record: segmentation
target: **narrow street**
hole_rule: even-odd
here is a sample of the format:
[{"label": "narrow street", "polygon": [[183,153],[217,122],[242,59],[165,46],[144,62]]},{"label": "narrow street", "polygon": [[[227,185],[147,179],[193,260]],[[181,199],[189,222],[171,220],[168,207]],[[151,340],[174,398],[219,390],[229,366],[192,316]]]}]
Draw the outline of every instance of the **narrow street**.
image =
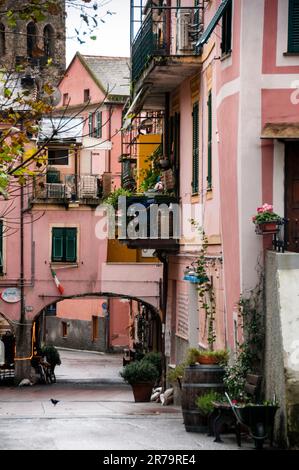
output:
[{"label": "narrow street", "polygon": [[[69,351],[60,351],[62,364],[57,370],[57,383],[52,385],[40,385],[18,388],[1,386],[0,391],[0,450],[19,450],[23,449],[42,450],[132,450],[212,450],[238,450],[234,436],[224,436],[224,444],[218,444],[204,434],[187,433],[184,427],[180,408],[173,406],[164,407],[159,403],[134,403],[133,395],[130,386],[124,384],[118,373],[122,365],[122,356]],[[252,443],[246,443],[242,448],[253,448]],[[56,405],[52,405],[51,398],[59,401]]]}]

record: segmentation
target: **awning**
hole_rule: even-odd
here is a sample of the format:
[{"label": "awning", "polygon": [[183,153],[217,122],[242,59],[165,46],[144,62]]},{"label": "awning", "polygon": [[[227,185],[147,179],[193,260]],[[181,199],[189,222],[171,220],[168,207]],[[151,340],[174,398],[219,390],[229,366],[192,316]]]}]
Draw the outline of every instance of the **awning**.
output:
[{"label": "awning", "polygon": [[130,126],[132,121],[134,118],[139,112],[141,108],[142,104],[142,100],[150,86],[151,85],[146,85],[139,90],[132,102],[128,110],[123,119],[123,125],[122,129],[125,130]]},{"label": "awning", "polygon": [[75,118],[67,117],[53,117],[51,118],[42,118],[40,125],[39,133],[38,137],[38,141],[44,141],[50,139],[51,142],[69,142],[82,143],[84,122],[82,117]]},{"label": "awning", "polygon": [[291,123],[266,123],[262,131],[261,138],[264,139],[299,139],[299,122]]},{"label": "awning", "polygon": [[216,13],[209,24],[197,43],[195,47],[201,47],[208,41],[216,26],[219,21],[223,15],[225,11],[226,8],[231,0],[223,0],[218,9]]}]

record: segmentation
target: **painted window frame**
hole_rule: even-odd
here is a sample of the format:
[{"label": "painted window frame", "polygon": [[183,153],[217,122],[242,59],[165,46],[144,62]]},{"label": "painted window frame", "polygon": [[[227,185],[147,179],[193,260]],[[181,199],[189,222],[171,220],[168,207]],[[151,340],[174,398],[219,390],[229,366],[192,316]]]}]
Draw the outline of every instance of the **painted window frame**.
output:
[{"label": "painted window frame", "polygon": [[[51,228],[51,263],[55,264],[57,263],[62,264],[60,263],[67,264],[78,264],[78,227],[74,226],[67,226],[65,227],[57,225],[53,225]],[[72,230],[75,235],[75,256],[72,257],[67,255],[67,235],[70,235]],[[61,239],[62,238],[61,256],[55,256],[54,250],[55,234],[56,229],[56,238],[60,237],[57,233],[58,230],[62,231]]]},{"label": "painted window frame", "polygon": [[[60,147],[62,148],[48,148],[48,165],[52,167],[56,167],[56,166],[60,168],[65,167],[69,167],[70,165],[70,150],[71,149],[63,147],[65,148]],[[60,151],[67,151],[67,156],[63,157],[57,157],[58,159],[58,163],[54,161],[55,162],[50,163],[49,152],[58,152]],[[59,163],[59,158],[67,158],[67,163]]]}]

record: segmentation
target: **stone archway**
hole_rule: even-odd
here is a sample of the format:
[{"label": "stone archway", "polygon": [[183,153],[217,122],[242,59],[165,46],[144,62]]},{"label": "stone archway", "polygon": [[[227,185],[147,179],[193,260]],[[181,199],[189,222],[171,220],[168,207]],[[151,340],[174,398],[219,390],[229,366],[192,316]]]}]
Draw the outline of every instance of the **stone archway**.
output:
[{"label": "stone archway", "polygon": [[[81,293],[77,295],[62,296],[54,300],[51,296],[51,302],[47,301],[45,296],[45,307],[33,317],[31,321],[27,321],[26,324],[19,328],[16,334],[17,338],[17,344],[22,345],[17,352],[15,377],[17,382],[24,378],[32,378],[31,360],[33,355],[37,354],[41,343],[45,343],[45,339],[44,332],[40,332],[42,327],[45,331],[45,327],[41,320],[42,316],[46,309],[53,304],[57,305],[64,301],[70,300],[95,299],[107,299],[116,300],[125,299],[139,303],[145,310],[148,322],[149,317],[151,323],[149,328],[150,332],[151,343],[150,348],[156,350],[161,350],[162,346],[162,324],[160,312],[156,307],[142,299],[134,296],[118,294],[109,292],[91,292],[87,293]],[[85,341],[81,331],[77,334]],[[106,352],[104,347],[98,351]],[[51,320],[52,325],[56,322]],[[62,346],[59,342],[58,346]],[[87,347],[81,349],[89,349]],[[57,325],[60,323],[57,321]]]}]

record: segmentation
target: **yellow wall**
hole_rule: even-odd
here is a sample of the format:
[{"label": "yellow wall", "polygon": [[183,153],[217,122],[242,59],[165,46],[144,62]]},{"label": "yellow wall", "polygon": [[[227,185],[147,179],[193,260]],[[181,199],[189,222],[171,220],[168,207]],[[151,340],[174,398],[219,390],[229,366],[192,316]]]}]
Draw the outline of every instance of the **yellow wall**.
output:
[{"label": "yellow wall", "polygon": [[144,179],[143,171],[149,168],[151,163],[148,161],[148,157],[157,149],[161,142],[161,138],[162,138],[161,134],[148,134],[146,135],[139,135],[136,140],[137,146],[137,186],[139,188]]},{"label": "yellow wall", "polygon": [[108,249],[107,262],[115,263],[119,262],[128,263],[136,263],[140,262],[145,263],[156,263],[160,261],[156,258],[150,258],[142,257],[142,253],[141,250],[129,249],[126,245],[121,243],[116,239],[115,240],[111,239],[112,240],[108,240]]}]

